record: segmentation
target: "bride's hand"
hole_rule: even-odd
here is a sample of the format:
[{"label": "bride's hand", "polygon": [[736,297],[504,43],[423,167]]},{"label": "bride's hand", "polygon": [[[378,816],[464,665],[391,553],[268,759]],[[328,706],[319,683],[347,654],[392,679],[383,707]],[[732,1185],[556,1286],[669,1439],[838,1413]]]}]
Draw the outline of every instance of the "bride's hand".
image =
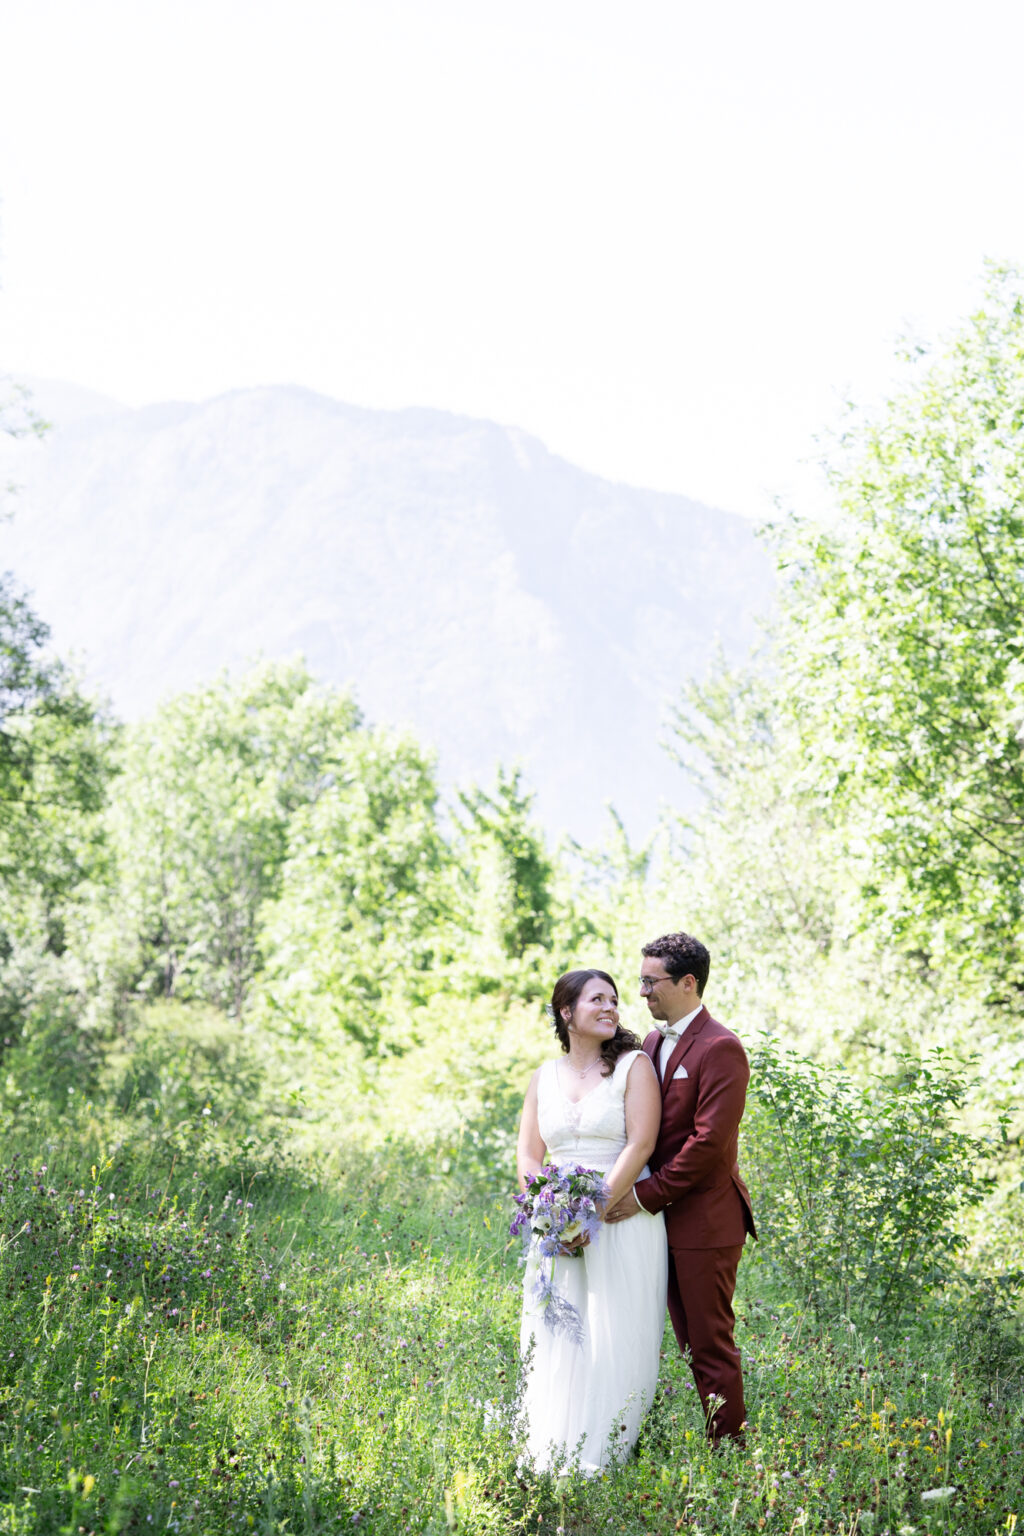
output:
[{"label": "bride's hand", "polygon": [[563,1255],[568,1256],[579,1251],[589,1245],[590,1239],[589,1234],[581,1234],[581,1235],[567,1242],[563,1242],[560,1246],[560,1251]]}]

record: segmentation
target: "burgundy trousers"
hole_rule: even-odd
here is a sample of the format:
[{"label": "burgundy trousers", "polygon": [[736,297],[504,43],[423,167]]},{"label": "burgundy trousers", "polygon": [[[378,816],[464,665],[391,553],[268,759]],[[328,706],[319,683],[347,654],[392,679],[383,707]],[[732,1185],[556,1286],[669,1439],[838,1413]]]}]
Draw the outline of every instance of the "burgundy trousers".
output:
[{"label": "burgundy trousers", "polygon": [[[734,1320],[732,1302],[742,1245],[707,1249],[671,1248],[668,1281],[668,1309],[680,1350],[690,1352],[691,1367],[704,1411],[709,1436],[715,1443],[726,1436],[742,1438],[741,1427],[746,1420],[740,1355],[733,1338]],[[712,1411],[711,1397],[724,1398],[724,1405]]]}]

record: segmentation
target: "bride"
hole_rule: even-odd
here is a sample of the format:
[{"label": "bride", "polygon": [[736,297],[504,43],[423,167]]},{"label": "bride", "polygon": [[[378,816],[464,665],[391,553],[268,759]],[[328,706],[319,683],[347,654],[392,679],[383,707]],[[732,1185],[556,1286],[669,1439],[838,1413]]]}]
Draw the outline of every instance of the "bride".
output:
[{"label": "bride", "polygon": [[[582,1343],[544,1326],[542,1306],[533,1298],[538,1260],[532,1247],[527,1264],[521,1332],[521,1353],[530,1357],[524,1397],[528,1456],[540,1471],[576,1459],[585,1472],[594,1472],[629,1452],[656,1387],[666,1304],[667,1250],[663,1218],[642,1213],[629,1222],[602,1225],[593,1243],[554,1259],[554,1287],[576,1310],[582,1322]],[[567,972],[555,983],[550,1010],[563,1055],[537,1069],[527,1091],[520,1128],[517,1159],[520,1187],[547,1162],[577,1164],[600,1170],[611,1189],[606,1208],[611,1209],[643,1174],[659,1128],[662,1098],[654,1069],[635,1036],[618,1025],[618,991],[610,975],[595,968]]]}]

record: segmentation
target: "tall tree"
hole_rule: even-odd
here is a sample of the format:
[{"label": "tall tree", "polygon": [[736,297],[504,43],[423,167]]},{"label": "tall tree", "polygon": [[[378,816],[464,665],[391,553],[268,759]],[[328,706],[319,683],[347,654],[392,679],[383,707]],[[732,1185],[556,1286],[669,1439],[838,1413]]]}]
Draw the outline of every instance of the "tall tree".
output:
[{"label": "tall tree", "polygon": [[478,787],[458,795],[461,809],[457,844],[461,852],[467,929],[475,935],[473,965],[476,986],[488,990],[537,990],[528,979],[537,954],[551,940],[553,929],[552,866],[541,835],[532,818],[533,794],[525,788],[519,768],[509,771],[499,767],[493,789],[488,792]]},{"label": "tall tree", "polygon": [[260,914],[263,903],[277,895],[289,846],[289,819],[299,807],[315,802],[345,770],[349,742],[360,717],[349,697],[317,686],[303,666],[266,664],[234,682],[226,677],[170,700],[151,719],[126,731],[118,790],[107,820],[116,869],[113,891],[102,899],[93,949],[106,957],[106,983],[113,995],[199,997],[240,1015],[260,961]]},{"label": "tall tree", "polygon": [[[62,1014],[58,1033],[66,1034],[63,1017],[70,980],[60,960],[64,952],[69,912],[88,877],[96,872],[101,844],[99,813],[111,770],[112,724],[82,692],[71,671],[50,653],[48,629],[11,573],[0,573],[0,1051],[20,1039],[31,1016],[40,1021]],[[16,436],[42,432],[42,424],[32,411],[25,391],[0,384],[0,431]]]},{"label": "tall tree", "polygon": [[838,516],[827,528],[793,527],[781,551],[790,579],[779,646],[780,689],[799,730],[806,773],[858,830],[870,859],[864,887],[875,921],[935,965],[988,972],[993,996],[1024,1002],[1024,734],[1024,295],[1020,278],[1007,270],[992,271],[983,303],[938,358],[921,360],[917,378],[877,417],[850,430],[831,468]]},{"label": "tall tree", "polygon": [[366,1052],[409,1038],[408,1009],[428,1001],[443,985],[453,944],[451,856],[439,829],[436,811],[437,789],[433,761],[411,738],[381,730],[361,730],[348,737],[342,764],[322,794],[292,815],[279,895],[264,907],[262,945],[267,964],[259,996],[263,1016],[292,1032],[334,1047],[357,1045]]}]

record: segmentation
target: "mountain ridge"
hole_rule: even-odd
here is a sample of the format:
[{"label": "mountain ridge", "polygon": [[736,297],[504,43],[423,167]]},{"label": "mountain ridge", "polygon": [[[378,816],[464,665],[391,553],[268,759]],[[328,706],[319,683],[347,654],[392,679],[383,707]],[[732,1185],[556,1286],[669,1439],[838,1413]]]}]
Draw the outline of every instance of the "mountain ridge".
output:
[{"label": "mountain ridge", "polygon": [[517,428],[418,406],[383,412],[338,402],[298,385],[227,391],[206,402],[174,402],[88,414],[12,450],[23,485],[3,559],[30,588],[60,650],[84,651],[90,674],[128,717],[144,713],[163,695],[255,657],[304,654],[315,674],[352,688],[369,718],[409,727],[438,750],[445,780],[488,779],[497,761],[522,761],[547,826],[592,838],[610,800],[635,833],[650,827],[659,799],[682,794],[682,780],[657,746],[658,725],[685,678],[705,671],[718,642],[733,657],[746,650],[770,601],[771,567],[745,520],[676,495],[624,486],[578,469]]}]

